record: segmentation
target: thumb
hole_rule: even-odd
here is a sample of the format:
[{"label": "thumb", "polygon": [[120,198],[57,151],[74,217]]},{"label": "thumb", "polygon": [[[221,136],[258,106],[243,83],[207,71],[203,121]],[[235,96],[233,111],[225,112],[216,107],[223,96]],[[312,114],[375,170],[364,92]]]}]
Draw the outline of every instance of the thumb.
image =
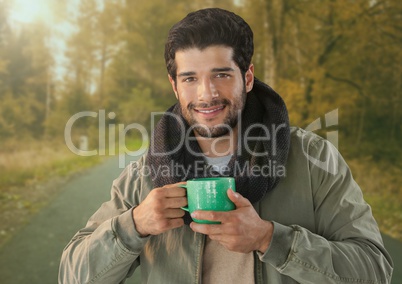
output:
[{"label": "thumb", "polygon": [[246,207],[251,205],[251,204],[248,199],[245,198],[240,194],[236,192],[235,192],[231,189],[230,188],[227,192],[229,199],[235,204],[236,208]]}]

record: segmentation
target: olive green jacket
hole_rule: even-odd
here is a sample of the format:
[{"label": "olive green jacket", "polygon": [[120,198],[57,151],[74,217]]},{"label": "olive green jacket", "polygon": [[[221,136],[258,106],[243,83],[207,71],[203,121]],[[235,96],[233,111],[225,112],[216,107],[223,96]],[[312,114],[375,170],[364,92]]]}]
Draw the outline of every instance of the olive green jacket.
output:
[{"label": "olive green jacket", "polygon": [[[272,221],[274,225],[273,239],[265,254],[255,253],[254,275],[256,283],[390,283],[393,263],[384,247],[378,227],[372,215],[370,207],[363,199],[362,192],[353,179],[348,167],[336,149],[327,141],[313,134],[297,128],[291,128],[291,143],[285,178],[259,202],[253,205],[261,218]],[[76,234],[64,250],[61,261],[59,275],[59,283],[71,284],[78,283],[123,283],[139,266],[143,283],[175,284],[180,283],[201,283],[203,250],[206,236],[193,232],[187,225],[157,236],[141,238],[135,228],[131,211],[145,198],[152,188],[149,176],[144,170],[144,156],[139,161],[128,166],[113,183],[110,201],[104,203],[90,219],[85,227]]]}]

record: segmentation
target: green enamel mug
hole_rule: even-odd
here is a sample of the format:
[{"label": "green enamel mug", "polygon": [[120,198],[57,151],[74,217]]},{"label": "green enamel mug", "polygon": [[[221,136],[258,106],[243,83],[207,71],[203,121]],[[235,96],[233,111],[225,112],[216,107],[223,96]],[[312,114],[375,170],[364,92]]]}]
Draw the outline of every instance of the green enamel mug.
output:
[{"label": "green enamel mug", "polygon": [[[235,209],[235,205],[229,198],[227,195],[227,190],[231,189],[236,192],[235,185],[235,181],[233,177],[215,177],[211,178],[200,178],[188,180],[186,185],[179,185],[187,190],[188,207],[182,207],[182,209],[191,213],[198,210],[213,211],[229,211]],[[200,220],[193,218],[194,222],[205,224],[221,224],[219,222],[204,220]]]}]

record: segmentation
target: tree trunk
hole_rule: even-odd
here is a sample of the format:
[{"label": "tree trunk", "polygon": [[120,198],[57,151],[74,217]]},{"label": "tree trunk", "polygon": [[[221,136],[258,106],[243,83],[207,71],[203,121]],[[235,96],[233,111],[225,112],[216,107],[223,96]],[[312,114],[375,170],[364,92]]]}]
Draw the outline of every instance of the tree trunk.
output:
[{"label": "tree trunk", "polygon": [[366,100],[367,99],[363,98],[363,104],[361,110],[360,115],[357,132],[356,142],[355,147],[358,148],[360,147],[363,136],[364,127],[365,122],[366,106]]},{"label": "tree trunk", "polygon": [[[100,67],[100,72],[99,91],[99,100],[101,106],[104,102],[104,93],[103,95],[104,89],[104,77],[107,59],[107,45],[106,40],[104,37],[102,44],[101,54]],[[103,36],[106,37],[106,35]]]},{"label": "tree trunk", "polygon": [[264,67],[264,81],[270,85],[275,89],[279,75],[279,69],[280,51],[282,47],[282,40],[284,21],[284,13],[285,13],[283,0],[273,0],[271,1],[267,1],[266,8],[266,12],[264,25],[265,35],[264,39],[266,44],[265,46]]},{"label": "tree trunk", "polygon": [[[392,117],[390,133],[390,141],[394,141],[399,137],[395,137],[396,135],[397,127],[400,127],[400,121],[398,118],[398,114],[400,110],[399,107],[400,95],[402,92],[402,82],[400,79],[394,78],[396,79],[397,85],[394,92],[394,96],[392,96],[393,113]],[[402,72],[394,72],[395,77],[399,76]],[[397,68],[402,71],[400,66]]]}]

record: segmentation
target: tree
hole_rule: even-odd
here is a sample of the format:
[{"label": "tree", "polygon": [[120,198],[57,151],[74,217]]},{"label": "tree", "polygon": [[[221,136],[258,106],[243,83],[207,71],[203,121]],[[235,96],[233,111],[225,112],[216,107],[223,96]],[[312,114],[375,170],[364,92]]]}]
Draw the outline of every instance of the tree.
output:
[{"label": "tree", "polygon": [[0,98],[4,99],[3,110],[1,113],[4,129],[8,129],[7,134],[19,137],[27,136],[40,137],[44,132],[44,124],[46,117],[47,86],[53,61],[52,57],[46,44],[47,37],[46,28],[42,25],[38,23],[24,26],[10,34],[2,50],[6,63],[5,65],[3,60],[2,85],[2,90]]},{"label": "tree", "polygon": [[[242,11],[254,30],[256,46],[254,60],[257,77],[262,78],[282,94],[288,105],[291,121],[299,125],[305,126],[333,108],[339,108],[341,116],[341,133],[356,145],[367,144],[380,146],[385,137],[395,141],[400,137],[400,112],[397,110],[400,104],[401,69],[399,65],[401,54],[401,27],[399,23],[402,17],[401,1],[392,0],[313,0],[307,1],[253,0],[246,3]],[[381,139],[382,142],[368,142]]]}]

